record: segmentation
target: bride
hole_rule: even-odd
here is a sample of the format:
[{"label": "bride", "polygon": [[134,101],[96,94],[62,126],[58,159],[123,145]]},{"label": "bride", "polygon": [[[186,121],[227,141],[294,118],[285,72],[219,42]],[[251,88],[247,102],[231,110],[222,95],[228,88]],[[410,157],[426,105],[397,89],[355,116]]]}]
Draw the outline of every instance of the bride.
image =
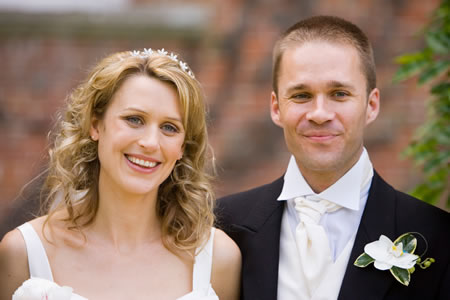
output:
[{"label": "bride", "polygon": [[[169,299],[188,300],[239,299],[241,258],[239,250],[232,240],[220,230],[213,228],[214,198],[208,175],[203,170],[209,159],[203,94],[199,85],[188,66],[174,55],[162,50],[155,51],[145,49],[145,51],[120,52],[103,59],[93,70],[87,80],[70,95],[65,113],[61,119],[50,155],[48,174],[44,187],[44,210],[46,215],[35,219],[6,234],[0,245],[0,300],[19,299],[50,299],[59,292],[67,293],[67,299],[111,300],[116,299]],[[38,297],[26,297],[27,293]]]}]

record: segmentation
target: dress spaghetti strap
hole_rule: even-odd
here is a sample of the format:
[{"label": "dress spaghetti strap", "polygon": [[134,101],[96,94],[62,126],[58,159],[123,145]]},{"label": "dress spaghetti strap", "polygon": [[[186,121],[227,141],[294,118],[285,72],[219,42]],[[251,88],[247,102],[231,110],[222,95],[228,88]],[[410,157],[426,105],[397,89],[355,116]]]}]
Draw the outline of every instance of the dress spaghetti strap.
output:
[{"label": "dress spaghetti strap", "polygon": [[29,267],[30,277],[37,277],[48,280],[53,281],[53,278],[51,269],[45,249],[40,238],[35,230],[30,223],[27,222],[20,226],[18,228],[22,235],[24,239],[26,247]]},{"label": "dress spaghetti strap", "polygon": [[211,230],[210,236],[206,244],[198,255],[196,256],[193,274],[193,291],[207,291],[210,287],[211,272],[212,268],[213,245],[215,229],[214,226]]}]

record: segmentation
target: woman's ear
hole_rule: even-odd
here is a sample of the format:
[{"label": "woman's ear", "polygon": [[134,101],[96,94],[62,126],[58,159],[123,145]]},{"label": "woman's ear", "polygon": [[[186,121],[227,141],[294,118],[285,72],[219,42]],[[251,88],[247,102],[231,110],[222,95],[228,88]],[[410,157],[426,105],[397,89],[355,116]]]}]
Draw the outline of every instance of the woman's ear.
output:
[{"label": "woman's ear", "polygon": [[185,144],[184,143],[181,149],[180,148],[180,153],[178,159],[179,160],[181,160],[183,157],[184,152],[185,148]]},{"label": "woman's ear", "polygon": [[92,118],[91,126],[89,131],[91,139],[94,141],[98,141],[99,137],[99,129],[98,129],[100,121],[96,118]]}]

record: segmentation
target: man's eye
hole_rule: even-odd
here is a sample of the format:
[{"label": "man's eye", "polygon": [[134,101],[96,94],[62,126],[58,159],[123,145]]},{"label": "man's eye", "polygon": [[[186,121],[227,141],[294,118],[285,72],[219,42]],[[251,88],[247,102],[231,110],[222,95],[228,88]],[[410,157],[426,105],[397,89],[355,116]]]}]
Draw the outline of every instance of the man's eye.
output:
[{"label": "man's eye", "polygon": [[334,96],[340,98],[347,97],[348,95],[349,94],[343,91],[337,91],[333,93]]},{"label": "man's eye", "polygon": [[299,94],[294,94],[292,97],[293,99],[306,100],[311,98],[311,95],[307,93],[297,93]]},{"label": "man's eye", "polygon": [[164,131],[168,132],[173,133],[175,133],[179,131],[177,127],[171,124],[165,124],[161,127]]},{"label": "man's eye", "polygon": [[129,123],[135,125],[143,125],[144,123],[142,119],[143,118],[141,118],[137,116],[128,116],[130,117],[126,117],[125,120]]}]

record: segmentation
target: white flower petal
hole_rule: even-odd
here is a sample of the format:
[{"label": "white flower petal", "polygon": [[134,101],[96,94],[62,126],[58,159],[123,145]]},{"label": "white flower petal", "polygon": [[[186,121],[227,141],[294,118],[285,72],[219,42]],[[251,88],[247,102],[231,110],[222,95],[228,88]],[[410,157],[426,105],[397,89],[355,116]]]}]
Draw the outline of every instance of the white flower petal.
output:
[{"label": "white flower petal", "polygon": [[153,50],[151,48],[147,49],[145,47],[143,53],[147,56],[151,56],[153,54]]},{"label": "white flower petal", "polygon": [[131,52],[130,53],[131,56],[136,57],[140,56],[140,52],[141,51],[135,50]]},{"label": "white flower petal", "polygon": [[383,262],[376,260],[374,263],[374,267],[380,270],[386,270],[390,269],[393,265],[388,263]]},{"label": "white flower petal", "polygon": [[403,269],[408,269],[414,266],[418,257],[417,255],[407,253],[403,253],[403,255],[399,257],[394,259],[392,262],[393,265]]},{"label": "white flower petal", "polygon": [[156,51],[161,55],[164,55],[165,56],[169,53],[163,48],[159,50]]},{"label": "white flower petal", "polygon": [[188,69],[187,64],[181,61],[179,61],[179,64],[181,68],[185,71]]},{"label": "white flower petal", "polygon": [[379,242],[386,246],[387,247],[392,247],[393,243],[389,238],[384,235],[380,235]]},{"label": "white flower petal", "polygon": [[366,253],[374,259],[377,260],[385,261],[389,259],[391,255],[390,255],[388,251],[389,247],[387,247],[384,243],[379,241],[375,241],[366,245],[364,248],[365,253]]},{"label": "white flower petal", "polygon": [[178,62],[177,55],[176,55],[173,53],[171,53],[169,57],[170,57],[173,61]]},{"label": "white flower petal", "polygon": [[72,296],[73,289],[69,287],[65,286],[62,287],[58,286],[59,287],[55,287],[49,290],[48,295],[48,300],[70,300]]},{"label": "white flower petal", "polygon": [[24,282],[15,292],[12,297],[12,300],[31,300],[36,299],[40,300],[44,297],[46,297],[49,290],[59,286],[55,283],[51,281],[42,278],[32,277]]},{"label": "white flower petal", "polygon": [[398,251],[403,252],[403,243],[399,243],[397,246]]}]

